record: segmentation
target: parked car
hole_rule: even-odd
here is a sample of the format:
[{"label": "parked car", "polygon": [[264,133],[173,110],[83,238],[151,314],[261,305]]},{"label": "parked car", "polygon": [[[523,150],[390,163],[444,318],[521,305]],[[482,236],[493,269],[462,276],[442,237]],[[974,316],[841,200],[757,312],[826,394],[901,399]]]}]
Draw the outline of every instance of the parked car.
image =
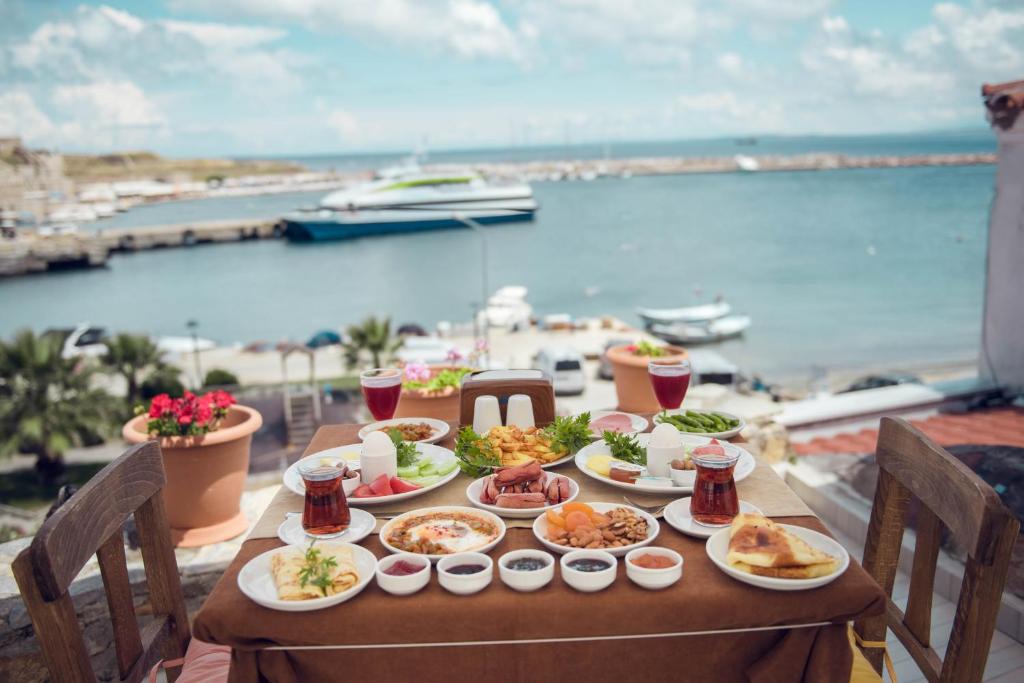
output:
[{"label": "parked car", "polygon": [[535,367],[548,373],[553,379],[554,390],[557,395],[577,395],[583,393],[585,386],[585,379],[583,369],[584,358],[577,350],[568,346],[548,346],[541,349],[535,358]]},{"label": "parked car", "polygon": [[858,391],[911,383],[916,384],[922,383],[921,379],[914,375],[906,373],[888,373],[890,374],[871,375],[860,378],[838,393],[848,393]]},{"label": "parked car", "polygon": [[599,379],[609,380],[613,380],[613,372],[611,363],[607,359],[606,353],[608,349],[614,346],[618,346],[627,345],[633,343],[634,339],[610,339],[605,345],[599,357],[599,366],[597,375]]}]

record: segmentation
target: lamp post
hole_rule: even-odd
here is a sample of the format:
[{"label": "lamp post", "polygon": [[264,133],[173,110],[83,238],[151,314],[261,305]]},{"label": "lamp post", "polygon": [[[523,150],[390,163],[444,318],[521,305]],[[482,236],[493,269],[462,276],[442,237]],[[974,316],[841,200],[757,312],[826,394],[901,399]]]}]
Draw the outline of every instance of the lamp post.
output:
[{"label": "lamp post", "polygon": [[196,377],[196,383],[195,385],[198,389],[202,384],[202,376],[200,364],[199,349],[197,330],[199,325],[196,320],[192,319],[187,321],[186,326],[190,332],[193,343],[193,352]]},{"label": "lamp post", "polygon": [[[480,237],[481,251],[481,297],[480,312],[483,318],[481,323],[485,345],[483,356],[489,366],[490,339],[489,330],[489,322],[486,311],[489,290],[488,281],[488,245],[486,232],[479,223],[459,212],[452,213],[453,219],[470,228]],[[476,322],[476,315],[473,322]]]}]

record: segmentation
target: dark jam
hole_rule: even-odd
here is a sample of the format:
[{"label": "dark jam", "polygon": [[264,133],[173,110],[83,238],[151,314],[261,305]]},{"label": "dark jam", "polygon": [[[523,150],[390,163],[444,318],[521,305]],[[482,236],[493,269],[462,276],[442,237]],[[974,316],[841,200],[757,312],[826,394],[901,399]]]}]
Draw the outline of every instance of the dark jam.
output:
[{"label": "dark jam", "polygon": [[446,569],[445,571],[450,574],[461,575],[468,575],[478,573],[484,570],[486,566],[479,564],[463,564],[461,565],[457,565]]},{"label": "dark jam", "polygon": [[399,560],[383,570],[383,573],[392,576],[406,576],[415,574],[423,570],[425,566],[411,563],[404,560]]},{"label": "dark jam", "polygon": [[506,567],[511,570],[518,571],[534,571],[542,569],[548,564],[544,559],[533,557],[525,557],[512,560],[506,563]]},{"label": "dark jam", "polygon": [[598,559],[585,558],[571,561],[567,564],[568,567],[581,572],[596,572],[605,570],[611,567],[611,564],[604,560]]}]

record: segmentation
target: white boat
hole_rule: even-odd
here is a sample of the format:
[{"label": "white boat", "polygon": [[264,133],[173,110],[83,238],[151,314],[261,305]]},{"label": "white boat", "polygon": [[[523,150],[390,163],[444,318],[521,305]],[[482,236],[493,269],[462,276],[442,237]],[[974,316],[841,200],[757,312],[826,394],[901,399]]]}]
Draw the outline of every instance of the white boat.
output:
[{"label": "white boat", "polygon": [[716,301],[711,303],[688,307],[668,309],[638,308],[637,313],[648,326],[655,324],[669,324],[679,322],[699,322],[711,320],[728,315],[731,311],[731,307],[726,301]]},{"label": "white boat", "polygon": [[736,154],[734,160],[738,169],[745,172],[757,172],[760,168],[759,163],[757,159],[751,156]]},{"label": "white boat", "polygon": [[330,193],[322,199],[317,210],[290,213],[284,217],[287,234],[292,240],[314,241],[351,238],[371,235],[464,227],[463,223],[455,217],[456,213],[482,224],[532,220],[537,207],[530,185],[519,182],[504,182],[489,180],[472,170],[457,170],[445,173],[426,172],[414,163],[382,170],[373,181]]},{"label": "white boat", "polygon": [[480,320],[491,327],[498,327],[508,329],[524,329],[530,327],[533,311],[532,307],[525,299],[528,292],[527,288],[520,286],[507,286],[499,289],[488,299],[487,306],[479,315]]},{"label": "white boat", "polygon": [[108,348],[104,342],[106,335],[104,328],[91,326],[84,322],[78,324],[73,330],[67,331],[62,348],[62,357],[68,359],[82,356],[93,358],[97,358],[107,353]]},{"label": "white boat", "polygon": [[668,324],[654,324],[648,329],[652,334],[672,344],[702,344],[720,341],[741,335],[751,325],[751,319],[744,315],[729,315],[723,317],[698,323],[688,323],[680,322]]},{"label": "white boat", "polygon": [[203,338],[195,338],[184,336],[165,336],[157,339],[155,343],[158,349],[162,352],[174,354],[178,354],[193,353],[197,351],[205,351],[213,349],[216,345],[214,341]]}]

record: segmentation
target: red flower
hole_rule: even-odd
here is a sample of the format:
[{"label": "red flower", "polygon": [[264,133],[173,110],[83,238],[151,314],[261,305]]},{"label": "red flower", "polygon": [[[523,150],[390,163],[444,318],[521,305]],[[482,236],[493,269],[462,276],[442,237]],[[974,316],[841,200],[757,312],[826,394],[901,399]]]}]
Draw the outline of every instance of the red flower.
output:
[{"label": "red flower", "polygon": [[222,409],[226,409],[237,402],[230,393],[222,390],[216,390],[210,393],[209,395],[217,408]]},{"label": "red flower", "polygon": [[213,406],[208,402],[204,402],[199,404],[198,408],[195,414],[196,423],[200,426],[204,426],[212,420],[214,414],[213,411]]},{"label": "red flower", "polygon": [[155,396],[152,400],[148,415],[152,418],[156,418],[171,410],[173,402],[169,395],[165,393]]}]

